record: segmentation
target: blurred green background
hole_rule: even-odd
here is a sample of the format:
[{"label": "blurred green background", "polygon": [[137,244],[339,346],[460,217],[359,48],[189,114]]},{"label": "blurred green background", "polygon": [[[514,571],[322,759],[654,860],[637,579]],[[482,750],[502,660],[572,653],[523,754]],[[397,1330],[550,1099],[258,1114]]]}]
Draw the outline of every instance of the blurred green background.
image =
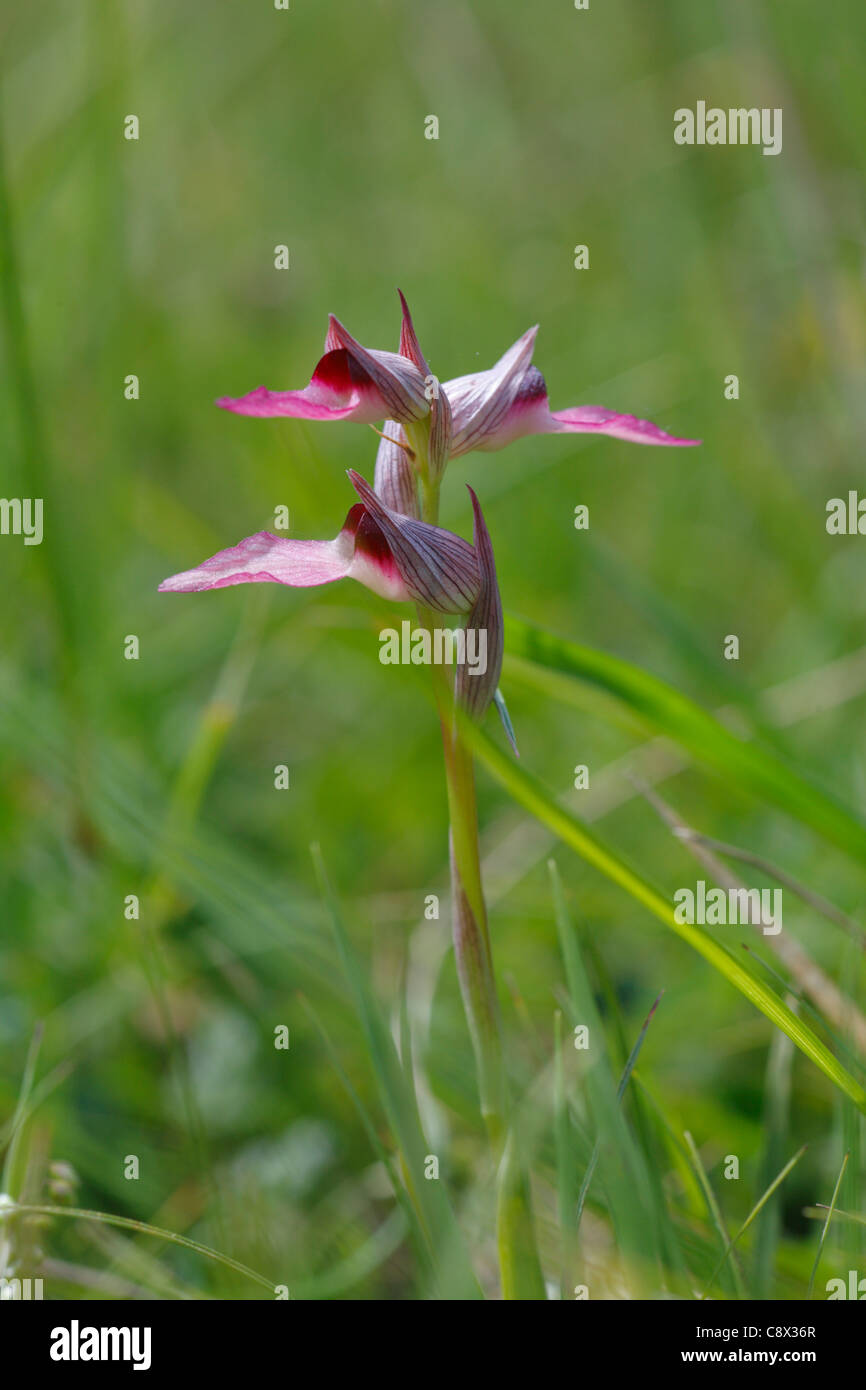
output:
[{"label": "blurred green background", "polygon": [[[859,485],[866,420],[863,154],[866,11],[855,1],[763,0],[543,3],[294,0],[288,13],[263,0],[79,0],[22,6],[1,0],[3,293],[0,428],[3,495],[45,498],[44,544],[0,536],[0,743],[3,769],[0,1125],[12,1116],[33,1028],[43,1019],[42,1094],[19,1158],[21,1190],[36,1199],[52,1158],[75,1166],[78,1204],[142,1218],[216,1245],[304,1297],[413,1298],[419,1286],[376,1155],[307,1005],[388,1142],[368,1062],[315,884],[308,846],[318,841],[358,947],[388,1010],[408,990],[432,1152],[442,1153],[484,1280],[494,1264],[471,1053],[448,945],[447,822],[438,727],[418,673],[378,664],[378,625],[402,616],[357,586],[157,595],[158,582],[267,525],[288,505],[293,536],[333,536],[353,499],[345,469],[371,476],[377,439],[367,427],[240,419],[213,408],[216,396],[304,385],[321,350],[329,310],[368,346],[396,349],[402,287],[433,371],[443,379],[489,365],[533,322],[553,408],[596,402],[705,441],[699,450],[656,450],[582,437],[530,439],[452,464],[443,493],[443,524],[470,535],[469,480],[486,510],[506,610],[640,664],[713,709],[736,704],[765,719],[784,754],[856,808],[866,796],[865,661],[833,664],[864,647],[866,541],[825,534],[825,502]],[[557,857],[610,1023],[630,1044],[658,990],[666,990],[640,1064],[678,1130],[689,1128],[716,1178],[725,1154],[740,1154],[744,1181],[715,1183],[734,1227],[761,1193],[771,1025],[625,896],[563,851]],[[526,1083],[549,1061],[562,980],[541,835],[482,773],[480,798],[506,1034],[515,1077]],[[597,779],[637,741],[599,716],[552,704],[504,681],[524,764],[560,795],[578,762],[590,766],[589,806],[609,840],[671,890],[701,875],[646,802],[613,774],[613,809],[592,802]],[[780,1202],[774,1297],[803,1297],[817,1234],[800,1209],[828,1198],[856,1127],[818,1071],[796,1057],[784,1155],[811,1144]],[[771,858],[855,915],[864,902],[864,873],[797,825],[700,772],[684,771],[664,793],[697,828]],[[109,1297],[131,1288],[255,1298],[261,1291],[196,1255],[56,1221],[41,1232],[53,1295],[89,1296],[81,1269],[98,1269]],[[696,103],[784,108],[784,152],[676,147],[672,112]],[[791,900],[785,924],[851,990],[863,983],[845,936]],[[535,1182],[542,1250],[555,1240],[549,1151],[541,1148]],[[605,1277],[603,1212],[586,1235],[597,1296],[617,1296]],[[860,1249],[848,1234],[831,1239],[826,1274],[845,1273]],[[783,717],[765,692],[788,682],[797,706]],[[859,1200],[859,1148],[846,1178],[847,1206]],[[443,895],[440,921],[422,921],[429,893]],[[590,506],[590,531],[574,531],[576,504]],[[722,659],[729,633],[740,636],[740,661]],[[290,790],[274,790],[275,765],[290,767]],[[122,138],[126,115],[139,116],[140,140]],[[275,245],[289,246],[290,270],[274,269]],[[589,246],[590,269],[574,270],[575,245]],[[136,374],[141,399],[124,399],[124,377]],[[427,115],[439,116],[439,141],[423,138]],[[139,1180],[124,1179],[127,1154],[140,1157]],[[288,1052],[272,1045],[279,1024],[291,1029]],[[140,896],[140,920],[124,917],[127,895]],[[127,635],[139,637],[140,659],[123,659]]]}]

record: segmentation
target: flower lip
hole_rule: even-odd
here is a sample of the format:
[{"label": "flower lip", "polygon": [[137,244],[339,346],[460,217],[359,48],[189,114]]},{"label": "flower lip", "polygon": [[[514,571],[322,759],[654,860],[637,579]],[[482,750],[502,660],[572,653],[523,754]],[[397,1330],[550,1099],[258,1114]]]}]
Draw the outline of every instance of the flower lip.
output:
[{"label": "flower lip", "polygon": [[273,391],[261,386],[241,398],[220,397],[216,405],[235,413],[263,417],[289,417],[316,420],[349,419],[359,423],[371,423],[391,417],[402,424],[413,423],[428,415],[430,406],[425,394],[425,380],[417,366],[402,354],[364,348],[335,316],[331,315],[325,342],[325,352],[317,363],[309,384],[300,390]]},{"label": "flower lip", "polygon": [[468,612],[477,599],[480,584],[478,559],[472,545],[448,531],[390,510],[359,475],[351,472],[350,479],[362,500],[352,506],[338,535],[331,541],[301,540],[260,532],[211,557],[195,568],[169,577],[159,587],[162,592],[195,592],[247,583],[274,582],[293,587],[313,587],[351,577],[386,599],[419,602],[448,615]]},{"label": "flower lip", "polygon": [[158,586],[161,592],[197,592],[248,583],[274,582],[291,587],[314,587],[352,577],[385,599],[404,601],[411,597],[400,575],[384,535],[363,504],[359,502],[351,506],[339,535],[332,541],[301,540],[260,532],[248,537],[237,545],[219,552],[195,568],[170,577]]},{"label": "flower lip", "polygon": [[599,406],[581,406],[550,413],[551,424],[548,432],[599,433],[641,444],[686,447],[693,447],[701,444],[702,440],[674,436],[652,422],[629,414],[621,414]]}]

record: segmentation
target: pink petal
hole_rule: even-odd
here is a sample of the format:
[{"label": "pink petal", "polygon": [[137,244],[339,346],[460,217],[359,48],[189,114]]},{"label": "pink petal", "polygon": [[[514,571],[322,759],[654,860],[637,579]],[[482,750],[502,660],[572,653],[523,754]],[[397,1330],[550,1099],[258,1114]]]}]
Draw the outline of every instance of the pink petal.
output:
[{"label": "pink petal", "polygon": [[675,437],[648,421],[593,406],[575,408],[559,412],[550,412],[546,385],[542,373],[530,362],[537,329],[532,329],[516,342],[491,370],[448,381],[445,388],[451,403],[453,415],[452,458],[471,450],[490,451],[500,449],[518,438],[529,435],[562,432],[591,432],[610,435],[641,444],[689,446],[701,441]]},{"label": "pink petal", "polygon": [[260,387],[240,398],[223,397],[216,402],[219,406],[236,413],[264,417],[280,416],[316,420],[348,419],[360,423],[373,423],[390,416],[403,423],[411,423],[429,414],[429,403],[426,399],[424,378],[411,361],[395,353],[367,349],[355,340],[335,317],[331,316],[323,355],[317,364],[309,385],[303,389],[279,392]]},{"label": "pink petal", "polygon": [[425,378],[430,374],[430,370],[419,343],[407,302],[401,290],[397,289],[401,304],[402,316],[399,351],[401,355],[411,361]]},{"label": "pink petal", "polygon": [[263,417],[288,417],[315,420],[348,419],[361,423],[372,423],[383,418],[388,413],[383,399],[367,375],[360,371],[346,349],[340,348],[327,353],[319,360],[309,385],[301,390],[285,391],[271,391],[262,386],[240,398],[221,397],[216,404],[234,413]]},{"label": "pink petal", "polygon": [[581,406],[549,414],[551,423],[548,427],[551,432],[591,432],[604,434],[641,444],[675,446],[692,446],[700,444],[700,440],[673,436],[651,422],[628,414],[621,414],[596,406]]},{"label": "pink petal", "polygon": [[[431,372],[420,345],[408,305],[402,291],[398,289],[402,313],[400,344],[400,354],[412,362],[424,378],[430,413],[430,428],[427,453],[427,460],[431,478],[435,481],[441,477],[452,454],[452,441],[453,425],[450,401],[443,386]],[[381,493],[377,485],[376,491]]]},{"label": "pink petal", "polygon": [[[502,447],[516,437],[512,424],[516,413],[521,419],[528,404],[537,393],[537,386],[532,374],[541,375],[530,365],[537,331],[537,325],[523,334],[491,369],[457,378],[445,383],[445,391],[450,402],[453,420],[451,455],[457,457],[473,449],[490,450]],[[524,428],[520,433],[535,432]]]},{"label": "pink petal", "polygon": [[382,532],[360,503],[350,509],[340,534],[332,541],[300,540],[279,537],[267,532],[260,532],[213,556],[194,569],[174,575],[158,587],[163,592],[196,592],[246,583],[273,582],[293,587],[315,587],[350,576],[385,598],[403,600],[409,596]]}]

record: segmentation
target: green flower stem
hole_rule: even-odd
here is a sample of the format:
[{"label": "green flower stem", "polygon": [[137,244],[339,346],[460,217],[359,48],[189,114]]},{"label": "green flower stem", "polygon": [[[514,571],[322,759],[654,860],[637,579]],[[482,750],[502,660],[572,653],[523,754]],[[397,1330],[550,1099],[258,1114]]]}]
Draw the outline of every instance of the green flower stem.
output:
[{"label": "green flower stem", "polygon": [[[459,981],[476,1058],[481,1107],[490,1138],[498,1156],[507,1121],[508,1101],[490,940],[482,885],[473,756],[456,730],[453,694],[445,669],[434,665],[431,669],[442,734],[450,826],[453,934]],[[419,622],[429,630],[435,625],[435,615],[419,604]]]},{"label": "green flower stem", "polygon": [[[510,1300],[544,1300],[546,1293],[534,1237],[528,1182],[515,1147],[515,1137],[510,1128],[510,1104],[501,1033],[501,1025],[481,870],[473,751],[460,732],[452,683],[445,668],[432,664],[431,672],[442,735],[450,824],[450,854],[452,889],[452,929],[459,982],[475,1057],[481,1110],[497,1169],[497,1241],[503,1298]],[[439,485],[424,467],[420,472],[423,520],[438,525]],[[441,618],[419,604],[419,622],[429,631]]]},{"label": "green flower stem", "polygon": [[[508,1096],[490,938],[482,883],[473,754],[460,736],[455,715],[453,689],[446,670],[434,664],[431,668],[435,698],[441,726],[449,810],[453,935],[460,987],[475,1054],[482,1113],[497,1159],[501,1156],[508,1115]],[[430,480],[428,470],[421,469],[422,516],[427,523],[438,524],[439,484]],[[429,631],[436,625],[437,615],[418,604],[419,622]]]}]

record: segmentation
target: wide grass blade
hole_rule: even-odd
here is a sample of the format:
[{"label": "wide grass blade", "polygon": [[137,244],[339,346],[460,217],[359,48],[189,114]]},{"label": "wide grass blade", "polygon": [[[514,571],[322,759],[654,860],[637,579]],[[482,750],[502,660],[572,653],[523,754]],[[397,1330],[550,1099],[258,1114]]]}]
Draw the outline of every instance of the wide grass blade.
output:
[{"label": "wide grass blade", "polygon": [[497,1176],[497,1241],[503,1298],[509,1301],[545,1301],[547,1294],[537,1250],[530,1203],[528,1178],[516,1146],[514,1130],[507,1137]]},{"label": "wide grass blade", "polygon": [[819,1039],[766,984],[754,976],[724,947],[698,926],[678,921],[670,902],[581,822],[557,803],[539,781],[513,762],[480,730],[466,722],[465,737],[473,743],[477,755],[497,781],[527,810],[544,823],[583,858],[621,887],[699,953],[775,1025],[783,1030],[809,1059],[866,1114],[866,1091]]},{"label": "wide grass blade", "polygon": [[662,680],[617,657],[562,639],[523,621],[509,618],[506,623],[506,649],[509,655],[509,673],[538,690],[582,708],[580,685],[587,686],[612,698],[621,711],[646,730],[665,735],[686,749],[695,759],[722,774],[726,781],[784,810],[862,862],[866,861],[866,824],[820,786],[786,764],[777,755],[730,732],[719,720]]}]

